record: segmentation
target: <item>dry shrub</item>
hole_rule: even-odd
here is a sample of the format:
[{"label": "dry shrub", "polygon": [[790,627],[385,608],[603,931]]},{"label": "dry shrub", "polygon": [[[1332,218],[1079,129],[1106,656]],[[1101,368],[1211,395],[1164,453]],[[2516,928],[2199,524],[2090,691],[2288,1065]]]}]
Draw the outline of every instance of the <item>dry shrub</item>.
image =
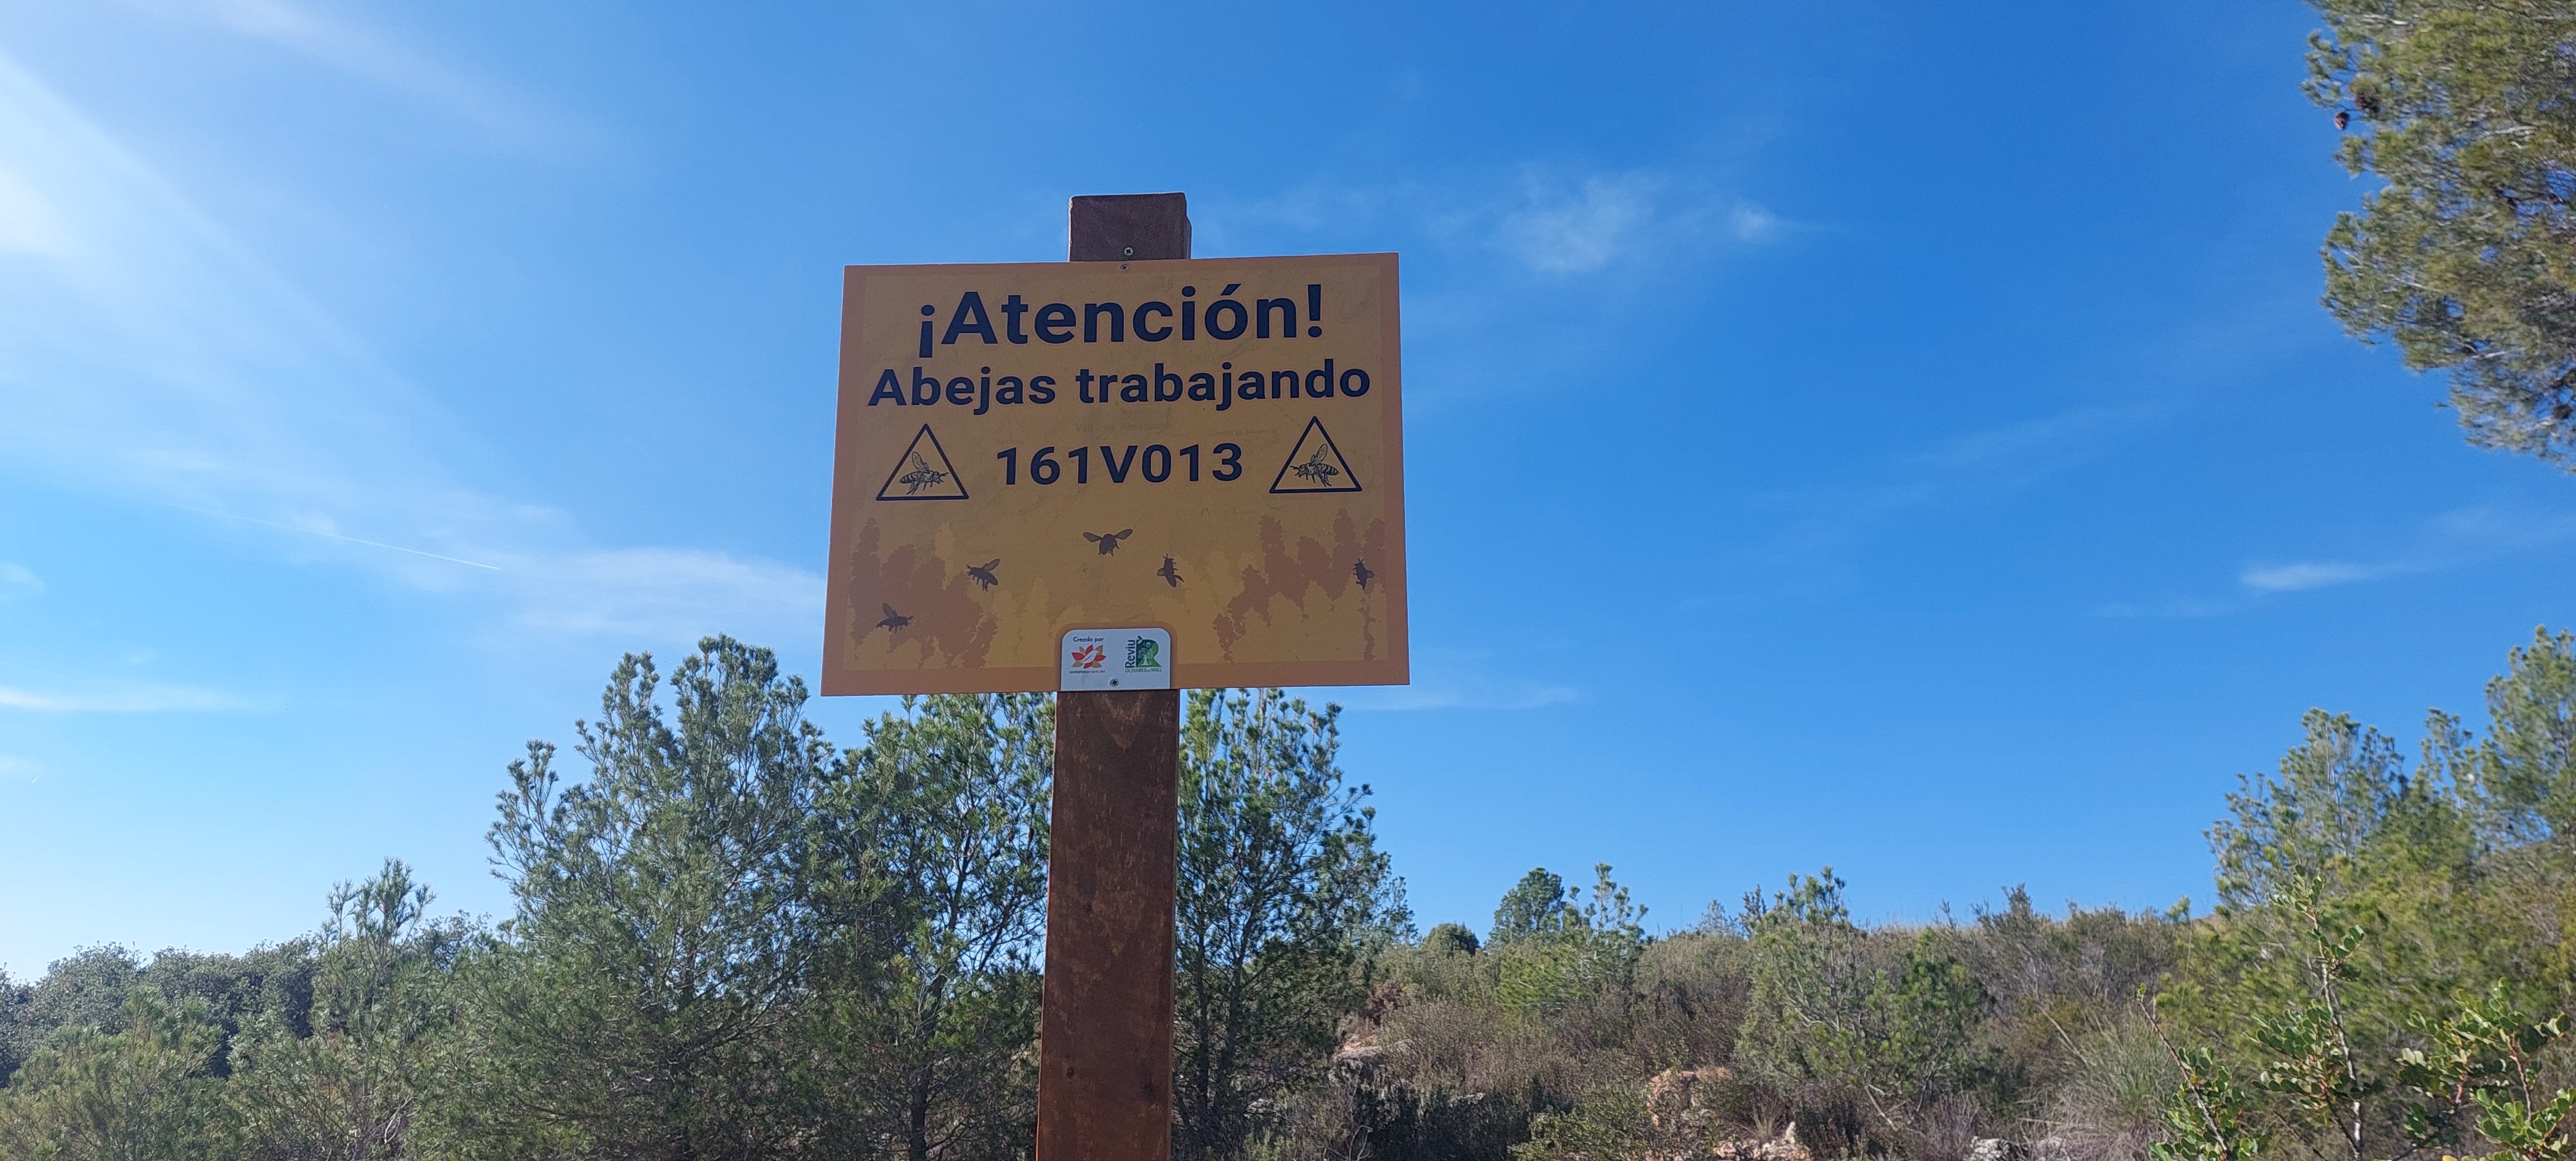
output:
[{"label": "dry shrub", "polygon": [[2159,1124],[2161,1107],[2181,1079],[2170,1055],[2143,1018],[2130,1012],[2075,1040],[2075,1064],[2051,1095],[2041,1120],[2059,1146],[2048,1150],[2070,1161],[2144,1161]]}]

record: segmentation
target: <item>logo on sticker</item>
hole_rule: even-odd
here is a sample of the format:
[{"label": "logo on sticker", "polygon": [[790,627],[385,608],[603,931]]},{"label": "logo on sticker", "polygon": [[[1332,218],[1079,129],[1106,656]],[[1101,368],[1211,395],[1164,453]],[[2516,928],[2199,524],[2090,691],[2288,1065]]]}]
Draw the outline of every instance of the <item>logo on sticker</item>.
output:
[{"label": "logo on sticker", "polygon": [[1128,641],[1124,668],[1129,671],[1158,670],[1162,668],[1159,659],[1160,643],[1151,638],[1137,637]]},{"label": "logo on sticker", "polygon": [[1070,656],[1072,668],[1087,671],[1103,669],[1106,658],[1106,651],[1104,646],[1096,642],[1082,645],[1075,649]]}]

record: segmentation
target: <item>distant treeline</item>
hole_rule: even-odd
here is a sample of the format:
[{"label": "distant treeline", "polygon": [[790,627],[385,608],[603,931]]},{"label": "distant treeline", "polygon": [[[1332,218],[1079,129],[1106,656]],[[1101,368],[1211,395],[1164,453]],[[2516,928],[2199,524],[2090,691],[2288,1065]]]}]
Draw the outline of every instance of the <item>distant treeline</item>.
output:
[{"label": "distant treeline", "polygon": [[[1586,892],[1535,869],[1502,897],[1489,929],[1415,929],[1359,788],[1338,770],[1336,719],[1272,690],[1192,694],[1184,723],[1174,1149],[1177,1158],[1634,1159],[1896,1156],[1931,1161],[2252,1161],[2463,1157],[2547,1161],[2569,1155],[2571,1057],[2562,1036],[2576,978],[2576,640],[2541,633],[2489,687],[2484,732],[2435,712],[2411,769],[2387,735],[2317,711],[2277,771],[2248,778],[2210,834],[2219,878],[2214,912],[2039,911],[2022,890],[1964,919],[1919,926],[1855,924],[1831,869],[1716,905],[1691,928],[1654,937],[1606,865]],[[910,699],[844,751],[799,717],[805,691],[765,651],[714,638],[662,679],[643,656],[623,662],[576,748],[589,770],[568,782],[544,743],[513,765],[489,838],[517,905],[494,927],[431,918],[431,897],[401,862],[333,891],[319,931],[237,956],[95,948],[61,961],[31,985],[0,980],[0,1158],[1018,1158],[1031,1151],[1053,701],[1038,695]]]}]

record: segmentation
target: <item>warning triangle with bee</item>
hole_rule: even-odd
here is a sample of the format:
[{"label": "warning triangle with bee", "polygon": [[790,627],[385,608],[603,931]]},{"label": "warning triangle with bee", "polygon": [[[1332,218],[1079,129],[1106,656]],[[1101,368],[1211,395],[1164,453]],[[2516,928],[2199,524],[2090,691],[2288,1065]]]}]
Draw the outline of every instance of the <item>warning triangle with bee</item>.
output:
[{"label": "warning triangle with bee", "polygon": [[925,500],[960,500],[969,498],[960,478],[928,424],[924,424],[891,471],[875,498],[880,501]]},{"label": "warning triangle with bee", "polygon": [[1319,416],[1310,420],[1270,488],[1270,493],[1353,493],[1363,491],[1363,487],[1321,423]]}]

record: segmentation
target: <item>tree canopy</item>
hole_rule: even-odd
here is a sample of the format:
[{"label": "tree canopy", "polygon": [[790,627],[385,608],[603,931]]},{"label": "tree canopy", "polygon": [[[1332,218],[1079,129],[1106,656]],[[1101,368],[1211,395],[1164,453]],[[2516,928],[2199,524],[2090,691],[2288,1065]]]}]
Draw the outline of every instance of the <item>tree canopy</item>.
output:
[{"label": "tree canopy", "polygon": [[2351,173],[2374,175],[2386,184],[2363,195],[2360,210],[2339,215],[2324,243],[2327,307],[2356,336],[2393,339],[2410,368],[2450,372],[2450,398],[2471,443],[2527,453],[2576,467],[2576,217],[2576,5],[2564,0],[2313,0],[2326,26],[2311,39],[2309,95],[2349,128],[2338,155]]}]

